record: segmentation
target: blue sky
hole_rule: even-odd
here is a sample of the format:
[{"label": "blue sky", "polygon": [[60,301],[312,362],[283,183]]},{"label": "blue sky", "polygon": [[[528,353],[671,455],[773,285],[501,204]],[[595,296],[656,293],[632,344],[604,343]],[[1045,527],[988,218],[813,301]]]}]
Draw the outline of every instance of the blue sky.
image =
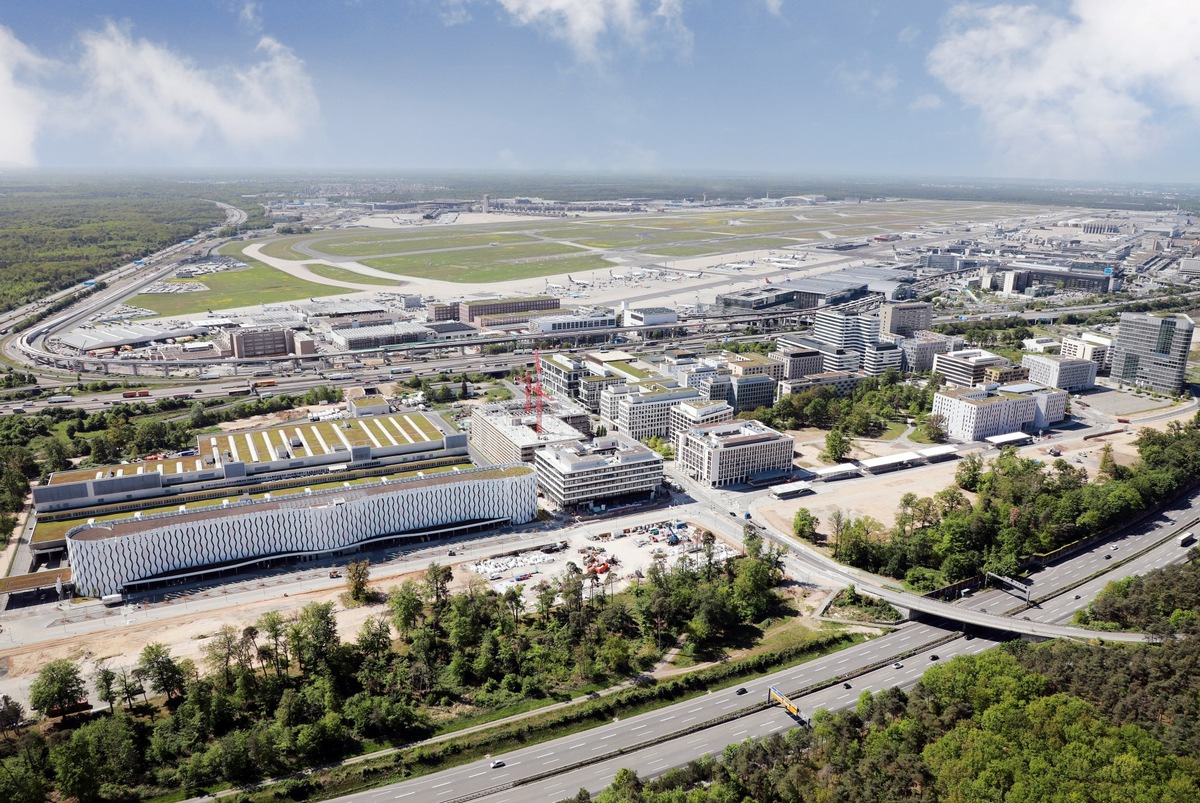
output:
[{"label": "blue sky", "polygon": [[0,11],[0,162],[53,167],[392,169],[437,168],[596,171],[679,171],[1014,177],[1198,181],[1195,138],[1200,131],[1200,1],[1186,0],[1048,0],[1032,4],[933,0],[211,0],[58,0],[6,3]]}]

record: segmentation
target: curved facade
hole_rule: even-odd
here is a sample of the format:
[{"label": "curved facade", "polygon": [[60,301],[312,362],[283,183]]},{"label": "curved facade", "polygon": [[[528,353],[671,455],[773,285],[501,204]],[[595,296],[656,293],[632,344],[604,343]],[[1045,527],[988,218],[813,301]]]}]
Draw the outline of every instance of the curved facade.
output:
[{"label": "curved facade", "polygon": [[477,520],[506,519],[518,524],[533,520],[537,511],[537,487],[535,471],[526,465],[472,470],[433,477],[361,486],[352,490],[319,492],[303,499],[253,502],[207,512],[193,512],[83,526],[67,534],[67,545],[76,589],[81,593],[96,597],[120,592],[126,583],[180,570],[241,561],[278,554],[340,551],[375,537]]}]

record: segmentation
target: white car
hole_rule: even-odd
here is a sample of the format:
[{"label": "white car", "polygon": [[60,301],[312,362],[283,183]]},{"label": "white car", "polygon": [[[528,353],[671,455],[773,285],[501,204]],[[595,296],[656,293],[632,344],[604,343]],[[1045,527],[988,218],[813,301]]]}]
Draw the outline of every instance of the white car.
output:
[{"label": "white car", "polygon": [[505,762],[501,760],[495,760],[491,762],[490,767],[493,769],[500,768],[505,766]]},{"label": "white car", "polygon": [[895,662],[892,666],[893,669],[899,669],[903,667],[903,664],[899,662]]}]

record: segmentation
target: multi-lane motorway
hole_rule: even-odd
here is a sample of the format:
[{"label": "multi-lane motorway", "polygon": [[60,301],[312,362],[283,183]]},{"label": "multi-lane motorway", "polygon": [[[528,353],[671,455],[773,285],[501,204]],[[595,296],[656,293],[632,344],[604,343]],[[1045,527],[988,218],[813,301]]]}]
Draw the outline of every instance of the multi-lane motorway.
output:
[{"label": "multi-lane motorway", "polygon": [[[979,653],[1006,638],[992,630],[972,627],[962,636],[953,625],[911,622],[882,637],[743,684],[744,694],[731,687],[564,738],[475,761],[460,767],[341,798],[354,803],[376,803],[382,800],[452,801],[469,798],[498,802],[561,800],[583,787],[594,792],[607,785],[622,766],[649,777],[742,739],[759,737],[798,725],[781,707],[759,707],[771,685],[789,696],[807,688],[811,691],[792,697],[806,718],[819,708],[834,710],[852,705],[863,691],[875,692],[892,686],[911,687],[929,666],[958,655]],[[1193,526],[1200,513],[1200,494],[1106,543],[1033,573],[1029,579],[1032,599],[1043,601],[1025,610],[1023,593],[997,590],[980,592],[956,604],[955,618],[963,618],[967,610],[996,616],[1013,613],[1021,624],[1039,627],[1068,620],[1076,610],[1086,605],[1107,582],[1187,559],[1173,536],[1183,526]],[[690,730],[708,721],[743,711],[747,714],[700,730]],[[1109,641],[1120,634],[1104,633],[1103,638]],[[860,589],[865,588],[861,577],[854,577]],[[1006,629],[1018,623],[1009,619]]]}]

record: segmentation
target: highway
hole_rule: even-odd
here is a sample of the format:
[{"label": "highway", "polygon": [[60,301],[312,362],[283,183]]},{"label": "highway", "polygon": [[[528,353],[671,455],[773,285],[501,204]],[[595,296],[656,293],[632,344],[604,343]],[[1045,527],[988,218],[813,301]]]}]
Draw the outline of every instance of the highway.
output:
[{"label": "highway", "polygon": [[[562,800],[582,787],[594,792],[609,784],[619,768],[631,767],[647,778],[742,739],[758,737],[797,725],[778,705],[761,711],[753,710],[771,685],[788,695],[818,684],[822,686],[794,699],[805,718],[818,708],[835,710],[853,705],[863,691],[875,692],[892,686],[911,687],[934,661],[985,651],[1007,637],[986,627],[998,621],[1005,630],[1029,629],[1043,636],[1065,632],[1076,638],[1082,633],[1093,639],[1141,641],[1141,634],[1100,633],[1059,627],[1110,581],[1185,560],[1186,552],[1172,536],[1185,524],[1192,527],[1200,513],[1200,493],[1110,541],[1031,574],[1029,586],[1034,599],[1070,589],[1025,611],[1023,596],[1000,590],[981,591],[954,605],[938,602],[935,610],[949,610],[955,619],[981,623],[964,638],[944,627],[913,621],[882,637],[743,684],[748,693],[739,696],[732,687],[577,734],[470,763],[449,770],[339,798],[358,803],[408,799],[442,801],[477,799],[504,803],[510,801]],[[862,574],[822,561],[800,560],[794,553],[786,559],[789,572],[841,573],[861,590],[875,592]],[[730,535],[738,521],[711,516],[702,506],[696,515]],[[695,732],[679,732],[745,709],[748,715]],[[902,608],[912,604],[914,596],[881,589],[900,600]],[[1030,621],[1002,616],[1011,610]],[[505,766],[491,769],[491,760],[502,760]],[[576,769],[575,762],[602,759]],[[539,776],[560,768],[566,771],[543,778]],[[1146,552],[1129,560],[1130,552]],[[1109,573],[1087,580],[1107,568]]]}]

